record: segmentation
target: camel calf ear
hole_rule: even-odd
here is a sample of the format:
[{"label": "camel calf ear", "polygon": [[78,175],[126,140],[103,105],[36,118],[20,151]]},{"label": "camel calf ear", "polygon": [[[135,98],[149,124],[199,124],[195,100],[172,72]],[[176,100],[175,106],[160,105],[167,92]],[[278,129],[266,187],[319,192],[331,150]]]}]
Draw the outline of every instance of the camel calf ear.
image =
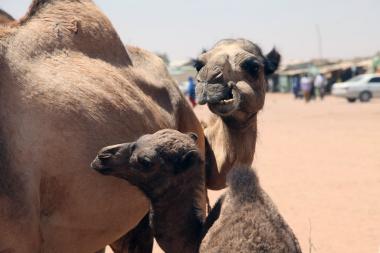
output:
[{"label": "camel calf ear", "polygon": [[199,162],[200,158],[199,152],[196,150],[190,150],[190,151],[183,155],[180,160],[176,167],[176,173],[180,173],[185,171],[189,169],[195,165]]},{"label": "camel calf ear", "polygon": [[281,58],[281,56],[275,48],[274,48],[266,55],[265,64],[265,75],[270,75],[274,73],[278,68],[280,64]]}]

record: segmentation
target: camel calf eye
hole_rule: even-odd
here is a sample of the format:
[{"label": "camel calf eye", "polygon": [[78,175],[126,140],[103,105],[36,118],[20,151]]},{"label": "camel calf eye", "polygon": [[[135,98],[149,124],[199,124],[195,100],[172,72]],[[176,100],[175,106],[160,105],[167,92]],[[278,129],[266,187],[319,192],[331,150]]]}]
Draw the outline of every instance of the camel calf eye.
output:
[{"label": "camel calf eye", "polygon": [[140,164],[141,165],[146,168],[150,168],[153,164],[152,160],[149,157],[145,156],[141,156],[143,157],[138,157],[138,161]]}]

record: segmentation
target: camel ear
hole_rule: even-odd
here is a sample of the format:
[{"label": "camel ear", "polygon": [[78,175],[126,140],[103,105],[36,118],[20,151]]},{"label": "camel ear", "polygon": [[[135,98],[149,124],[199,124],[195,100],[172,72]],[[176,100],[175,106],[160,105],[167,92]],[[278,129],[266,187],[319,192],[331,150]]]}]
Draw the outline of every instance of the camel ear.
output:
[{"label": "camel ear", "polygon": [[205,64],[201,61],[198,59],[192,59],[192,64],[193,66],[196,70],[198,72],[203,68]]},{"label": "camel ear", "polygon": [[265,62],[265,75],[270,75],[274,73],[278,68],[280,64],[281,58],[281,56],[275,48],[274,48],[266,55]]},{"label": "camel ear", "polygon": [[196,150],[191,150],[189,151],[183,155],[180,160],[176,167],[176,173],[180,173],[185,171],[191,168],[199,162],[200,158],[199,152]]},{"label": "camel ear", "polygon": [[187,135],[191,137],[191,140],[192,138],[195,143],[198,139],[198,135],[196,133],[192,132],[188,132]]}]

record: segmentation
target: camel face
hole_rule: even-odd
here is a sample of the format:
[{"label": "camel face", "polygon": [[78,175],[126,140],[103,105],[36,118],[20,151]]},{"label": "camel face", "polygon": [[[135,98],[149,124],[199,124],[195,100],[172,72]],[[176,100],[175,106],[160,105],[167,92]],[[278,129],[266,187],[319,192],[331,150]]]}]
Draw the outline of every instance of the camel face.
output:
[{"label": "camel face", "polygon": [[94,161],[92,162],[91,167],[103,175],[110,175],[127,180],[141,189],[148,195],[155,193],[162,192],[176,182],[176,178],[191,168],[199,168],[199,166],[193,166],[200,163],[200,154],[195,142],[196,138],[196,134],[183,134],[175,130],[168,130],[161,130],[153,134],[145,135],[139,138],[136,142],[126,143],[110,146],[101,149]]},{"label": "camel face", "polygon": [[[259,47],[250,41],[243,39],[227,39],[219,42],[210,50],[199,56],[194,65],[198,72],[197,81],[196,93],[199,104],[208,104],[211,111],[221,116],[228,116],[232,114],[237,110],[244,110],[249,109],[252,114],[261,109],[264,103],[265,90],[266,86],[266,76],[271,74],[277,69],[280,60],[280,56],[274,49],[266,56],[263,55]],[[244,104],[246,99],[251,100],[258,100],[253,108],[244,108]],[[251,105],[253,103],[245,103]]]}]

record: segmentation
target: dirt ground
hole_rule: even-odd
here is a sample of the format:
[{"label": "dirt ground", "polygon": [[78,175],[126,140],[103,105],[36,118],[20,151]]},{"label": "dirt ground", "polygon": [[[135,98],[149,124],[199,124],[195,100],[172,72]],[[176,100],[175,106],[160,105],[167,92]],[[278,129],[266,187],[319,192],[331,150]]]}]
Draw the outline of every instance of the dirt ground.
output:
[{"label": "dirt ground", "polygon": [[315,245],[311,252],[326,253],[360,253],[380,252],[380,100],[374,100],[369,103],[359,103],[351,104],[342,99],[327,96],[325,101],[313,101],[307,104],[302,101],[296,101],[287,95],[269,95],[264,110],[259,117],[259,135],[254,165],[257,169],[263,186],[271,196],[299,239],[303,252],[309,252],[310,244]]},{"label": "dirt ground", "polygon": [[[380,100],[374,100],[369,103],[358,103],[350,104],[343,99],[328,97],[323,101],[312,101],[307,104],[300,100],[295,100],[288,94],[268,94],[264,110],[259,114],[259,133],[254,165],[257,170],[263,187],[271,197],[299,239],[303,252],[332,253],[380,253]],[[211,201],[215,201],[221,192],[210,192]],[[157,246],[155,246],[155,252],[161,252]]]}]

